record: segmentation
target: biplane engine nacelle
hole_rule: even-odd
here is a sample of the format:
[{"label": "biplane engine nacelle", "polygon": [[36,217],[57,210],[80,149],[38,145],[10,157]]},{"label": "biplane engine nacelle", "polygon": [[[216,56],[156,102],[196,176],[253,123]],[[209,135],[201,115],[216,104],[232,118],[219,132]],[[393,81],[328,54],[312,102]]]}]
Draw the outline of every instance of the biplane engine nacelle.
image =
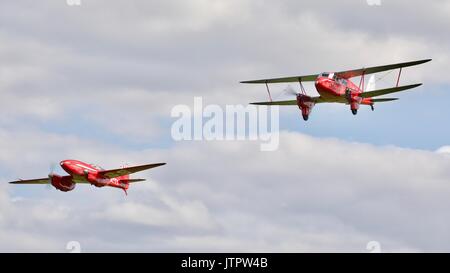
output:
[{"label": "biplane engine nacelle", "polygon": [[353,114],[356,115],[362,100],[362,98],[358,97],[353,97],[350,102],[350,107]]},{"label": "biplane engine nacelle", "polygon": [[57,189],[61,191],[66,192],[70,191],[74,189],[76,184],[73,182],[71,177],[70,176],[66,176],[64,177],[54,174],[52,175],[50,175],[49,178],[51,180],[51,184]]},{"label": "biplane engine nacelle", "polygon": [[346,99],[347,100],[353,114],[356,115],[360,105],[361,104],[363,100],[359,95],[359,93],[353,91],[347,88],[346,91],[345,95]]},{"label": "biplane engine nacelle", "polygon": [[305,95],[301,94],[298,94],[297,97],[297,104],[302,113],[303,118],[305,121],[308,120],[308,119],[313,107],[315,106],[315,103],[310,96]]}]

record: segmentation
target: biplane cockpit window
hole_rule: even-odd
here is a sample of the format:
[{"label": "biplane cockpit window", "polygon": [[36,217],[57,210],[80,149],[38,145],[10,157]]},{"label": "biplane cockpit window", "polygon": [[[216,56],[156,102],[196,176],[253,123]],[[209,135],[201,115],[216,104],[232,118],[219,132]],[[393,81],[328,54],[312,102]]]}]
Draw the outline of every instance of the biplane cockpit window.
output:
[{"label": "biplane cockpit window", "polygon": [[320,73],[320,77],[324,77],[328,78],[329,77],[329,73],[322,73],[321,75]]},{"label": "biplane cockpit window", "polygon": [[347,84],[347,80],[346,80],[342,78],[336,78],[336,80],[335,81],[340,84],[346,86]]}]

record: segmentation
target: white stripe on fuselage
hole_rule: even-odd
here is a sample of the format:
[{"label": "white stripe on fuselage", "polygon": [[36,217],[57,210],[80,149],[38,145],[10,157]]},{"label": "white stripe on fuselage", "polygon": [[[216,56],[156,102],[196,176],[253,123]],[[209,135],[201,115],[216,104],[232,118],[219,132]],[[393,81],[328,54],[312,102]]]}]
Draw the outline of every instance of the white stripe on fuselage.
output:
[{"label": "white stripe on fuselage", "polygon": [[78,164],[74,164],[77,166],[82,168],[91,170],[97,172],[99,171],[96,169],[94,169],[85,165],[83,165],[76,163]]}]

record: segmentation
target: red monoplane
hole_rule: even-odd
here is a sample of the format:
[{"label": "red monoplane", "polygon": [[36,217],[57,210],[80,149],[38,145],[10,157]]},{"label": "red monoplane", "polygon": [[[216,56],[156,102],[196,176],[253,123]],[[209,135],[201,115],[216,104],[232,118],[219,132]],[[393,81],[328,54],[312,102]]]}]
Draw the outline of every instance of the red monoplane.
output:
[{"label": "red monoplane", "polygon": [[105,170],[95,165],[86,163],[76,160],[64,160],[60,162],[61,167],[70,175],[61,176],[52,172],[45,178],[26,180],[21,180],[10,182],[12,184],[51,184],[57,189],[64,192],[70,191],[74,189],[76,184],[80,183],[93,185],[97,187],[101,187],[108,186],[123,189],[126,194],[130,183],[144,181],[146,179],[132,179],[128,176],[133,173],[165,165],[167,163],[157,163],[130,167],[126,167],[115,169]]},{"label": "red monoplane", "polygon": [[[240,83],[265,84],[269,95],[270,102],[263,102],[251,103],[257,105],[296,105],[300,108],[304,120],[308,120],[310,114],[313,107],[318,103],[341,103],[348,104],[353,114],[356,115],[360,105],[369,105],[374,111],[374,104],[378,102],[384,102],[396,100],[398,98],[373,98],[380,96],[413,88],[420,86],[422,83],[402,86],[398,86],[402,70],[402,68],[417,65],[431,61],[431,59],[422,60],[395,64],[336,72],[327,72],[319,74],[300,76],[277,78],[247,81],[244,81]],[[399,69],[396,86],[391,88],[369,91],[364,92],[364,81],[365,75],[394,69]],[[296,93],[296,100],[278,101],[272,101],[268,84],[271,83],[285,83],[288,82],[298,82],[300,86],[300,93]],[[307,95],[302,82],[314,81],[316,89],[320,96],[312,97]],[[359,85],[354,84],[350,79],[357,76],[361,76]]]}]

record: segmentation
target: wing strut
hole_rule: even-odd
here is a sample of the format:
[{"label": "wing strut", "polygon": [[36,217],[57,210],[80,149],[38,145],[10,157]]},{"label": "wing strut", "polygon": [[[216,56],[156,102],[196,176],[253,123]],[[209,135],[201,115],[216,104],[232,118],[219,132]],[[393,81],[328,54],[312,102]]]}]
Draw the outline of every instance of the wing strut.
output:
[{"label": "wing strut", "polygon": [[302,94],[305,95],[306,95],[306,92],[304,88],[302,83],[301,78],[297,79],[299,80],[299,84],[301,89]]},{"label": "wing strut", "polygon": [[265,83],[266,87],[269,97],[270,102],[272,102],[272,98],[271,95],[267,81]]},{"label": "wing strut", "polygon": [[399,86],[399,82],[402,70],[402,67],[401,69],[400,67],[398,76],[396,86],[397,88]]},{"label": "wing strut", "polygon": [[364,92],[364,88],[365,82],[364,83],[365,73],[365,69],[362,73],[359,85],[359,89],[363,92]]}]

